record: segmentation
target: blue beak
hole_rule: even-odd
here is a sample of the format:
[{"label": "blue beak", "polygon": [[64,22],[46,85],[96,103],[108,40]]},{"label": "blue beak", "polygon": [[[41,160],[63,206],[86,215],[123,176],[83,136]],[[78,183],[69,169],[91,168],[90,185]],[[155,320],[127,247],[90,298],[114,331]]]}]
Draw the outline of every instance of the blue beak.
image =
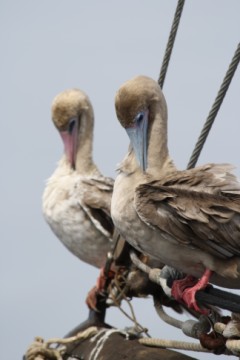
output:
[{"label": "blue beak", "polygon": [[126,128],[127,133],[128,135],[136,157],[139,165],[141,168],[143,172],[145,172],[147,168],[147,139],[148,119],[148,115],[149,111],[147,110],[142,112],[141,112],[135,117],[134,124],[132,127]]}]

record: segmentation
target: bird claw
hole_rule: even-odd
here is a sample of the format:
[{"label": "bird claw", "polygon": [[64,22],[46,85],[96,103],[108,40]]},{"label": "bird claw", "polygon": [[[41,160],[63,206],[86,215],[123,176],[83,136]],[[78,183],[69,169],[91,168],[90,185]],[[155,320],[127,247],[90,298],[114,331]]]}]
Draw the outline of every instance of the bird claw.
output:
[{"label": "bird claw", "polygon": [[196,284],[198,280],[194,277],[190,275],[183,278],[184,279],[175,280],[172,285],[171,292],[171,294],[174,298],[176,300],[181,303],[183,294],[186,289],[187,288],[192,287]]},{"label": "bird claw", "polygon": [[94,286],[88,293],[88,294],[85,301],[89,309],[96,311],[94,312],[99,312],[99,310],[97,308],[97,300],[98,290],[96,286]]},{"label": "bird claw", "polygon": [[192,309],[204,315],[208,315],[209,314],[209,310],[204,308],[200,308],[197,303],[195,297],[196,293],[199,289],[197,285],[191,288],[187,288],[183,291],[182,296],[182,301],[187,305],[189,309]]},{"label": "bird claw", "polygon": [[108,280],[113,278],[115,274],[115,272],[111,270],[109,270],[107,275],[105,275],[105,272],[103,268],[100,271],[99,277],[97,279],[96,284],[88,293],[87,297],[85,301],[89,309],[99,312],[97,308],[98,296],[107,298],[106,286],[107,288],[107,282]]},{"label": "bird claw", "polygon": [[195,297],[197,291],[201,289],[202,289],[202,284],[194,277],[190,275],[183,279],[177,280],[174,281],[172,287],[171,293],[174,298],[179,302],[185,304],[190,309],[192,309],[206,316],[209,312],[209,310],[198,307]]}]

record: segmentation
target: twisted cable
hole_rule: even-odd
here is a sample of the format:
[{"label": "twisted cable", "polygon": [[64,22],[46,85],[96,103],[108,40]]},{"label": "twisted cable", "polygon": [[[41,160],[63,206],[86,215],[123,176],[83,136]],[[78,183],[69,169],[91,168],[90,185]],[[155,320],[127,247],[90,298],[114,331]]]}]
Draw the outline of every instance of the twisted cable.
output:
[{"label": "twisted cable", "polygon": [[168,348],[182,350],[186,350],[204,352],[212,352],[207,349],[203,348],[200,344],[181,341],[171,340],[167,340],[151,338],[152,339],[146,338],[142,338],[138,340],[141,344],[143,344],[149,346],[165,348]]},{"label": "twisted cable", "polygon": [[239,63],[240,59],[240,43],[239,43],[228,69],[221,86],[216,98],[207,118],[201,133],[196,144],[186,169],[194,168],[196,164],[200,155],[202,149],[211,128],[218,112],[225,96],[232,79]]},{"label": "twisted cable", "polygon": [[171,30],[169,35],[168,42],[166,48],[165,53],[162,64],[159,77],[158,82],[161,88],[163,88],[164,83],[171,55],[174,44],[174,43],[178,28],[181,17],[182,12],[185,1],[186,0],[179,0],[177,6],[174,17]]}]

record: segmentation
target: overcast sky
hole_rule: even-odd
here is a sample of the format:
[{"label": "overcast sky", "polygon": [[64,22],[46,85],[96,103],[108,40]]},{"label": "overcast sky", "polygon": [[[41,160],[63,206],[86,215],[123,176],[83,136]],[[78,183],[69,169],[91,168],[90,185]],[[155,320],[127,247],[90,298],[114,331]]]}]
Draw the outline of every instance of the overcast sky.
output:
[{"label": "overcast sky", "polygon": [[[5,360],[20,359],[27,347],[36,335],[46,338],[64,335],[87,317],[88,312],[84,302],[87,291],[92,287],[98,274],[97,270],[81,262],[66,250],[49,229],[42,216],[41,199],[46,180],[54,170],[63,150],[61,140],[51,121],[50,112],[51,103],[54,96],[67,88],[78,87],[88,94],[95,110],[94,159],[104,174],[115,178],[115,167],[127,150],[128,138],[116,119],[114,108],[114,96],[121,83],[136,75],[143,74],[157,79],[177,1],[168,0],[97,1],[67,0],[0,0],[0,35],[1,57],[0,78],[1,120],[0,124],[2,161],[1,182],[1,286],[0,329],[1,358]],[[164,88],[169,114],[169,146],[171,154],[179,168],[185,168],[189,157],[239,41],[240,27],[240,0],[187,0],[185,6]],[[238,69],[202,153],[199,163],[214,162],[230,162],[237,166],[236,174],[240,175],[240,142],[240,69]],[[155,337],[189,340],[177,330],[164,325],[154,312],[151,299],[133,302],[139,320]],[[109,310],[106,320],[114,326],[124,327],[131,324],[118,310]],[[195,354],[198,359],[216,359],[215,355]]]}]

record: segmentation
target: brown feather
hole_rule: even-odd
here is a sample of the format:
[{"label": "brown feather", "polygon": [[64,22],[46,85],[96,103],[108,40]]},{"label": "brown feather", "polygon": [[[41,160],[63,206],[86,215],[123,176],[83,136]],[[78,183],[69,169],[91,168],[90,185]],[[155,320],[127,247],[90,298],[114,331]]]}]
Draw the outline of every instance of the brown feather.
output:
[{"label": "brown feather", "polygon": [[[147,122],[147,165],[145,173],[140,169],[133,150],[129,152],[120,165],[114,187],[111,210],[113,220],[120,233],[132,246],[159,261],[195,276],[201,276],[205,268],[216,272],[215,283],[228,287],[240,287],[240,183],[232,172],[234,166],[227,164],[207,164],[194,169],[181,171],[176,169],[169,155],[167,143],[167,108],[165,99],[157,82],[150,78],[141,75],[124,83],[117,93],[115,102],[117,117],[124,128],[132,127],[133,121],[140,110],[149,114]],[[225,277],[232,280],[228,282],[224,281]]]}]

